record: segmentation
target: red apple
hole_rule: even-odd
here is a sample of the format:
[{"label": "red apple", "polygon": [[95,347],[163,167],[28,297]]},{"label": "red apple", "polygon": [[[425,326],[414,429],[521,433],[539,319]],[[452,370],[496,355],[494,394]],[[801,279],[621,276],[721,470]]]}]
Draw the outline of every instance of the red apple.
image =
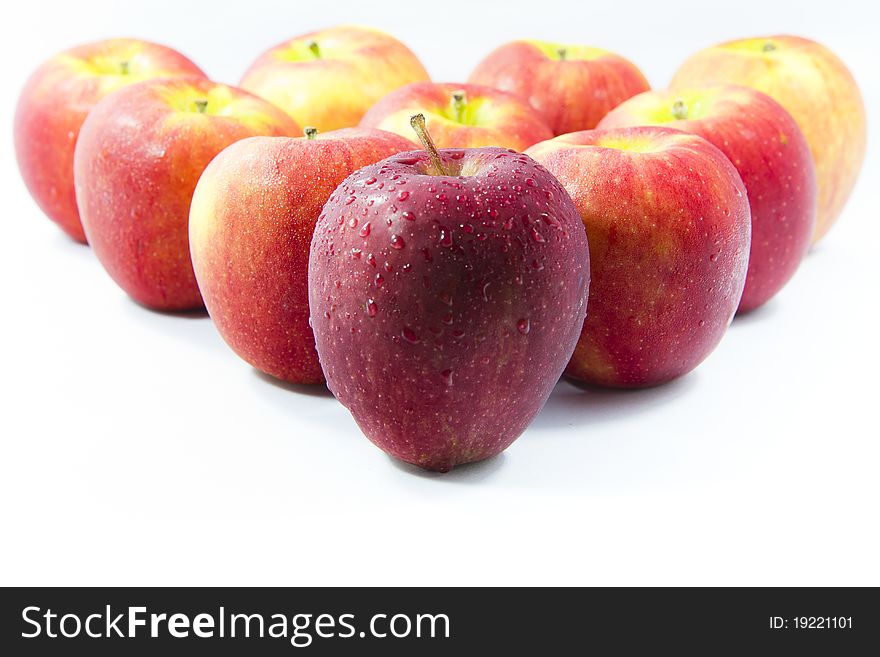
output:
[{"label": "red apple", "polygon": [[[317,383],[324,381],[309,323],[307,273],[309,252],[314,226],[325,202],[343,179],[356,170],[398,152],[413,149],[413,143],[393,133],[360,128],[346,129],[320,134],[307,128],[308,138],[254,137],[240,141],[223,150],[205,170],[196,188],[190,212],[190,244],[197,281],[208,310],[222,336],[237,354],[256,368],[278,378],[297,383]],[[371,230],[367,221],[360,226],[361,231]]]},{"label": "red apple", "polygon": [[552,132],[540,115],[524,101],[514,95],[484,86],[443,83],[415,83],[392,92],[369,110],[360,125],[391,131],[404,136],[411,134],[410,117],[419,112],[426,116],[428,127],[438,147],[467,147],[498,146],[521,151],[533,144],[552,137]]},{"label": "red apple", "polygon": [[537,145],[526,151],[559,179],[580,211],[591,245],[591,284],[588,315],[566,374],[590,383],[616,387],[638,387],[659,384],[691,371],[713,350],[723,336],[739,304],[746,277],[750,239],[750,215],[745,189],[735,168],[718,149],[700,137],[672,129],[643,127],[575,132]]},{"label": "red apple", "polygon": [[790,113],[801,129],[809,145],[815,163],[818,195],[818,214],[813,236],[813,244],[823,237],[838,218],[854,186],[863,162],[866,148],[866,112],[859,88],[844,63],[829,49],[811,40],[793,36],[778,35],[730,41],[704,50],[690,57],[676,73],[671,86],[675,88],[711,84],[731,84],[751,87],[772,97]]},{"label": "red apple", "polygon": [[204,76],[200,69],[182,54],[161,45],[132,39],[110,39],[81,46],[59,53],[42,64],[30,77],[21,93],[16,110],[14,126],[15,150],[22,176],[29,191],[44,213],[73,238],[81,242],[86,242],[76,204],[73,171],[74,148],[82,125],[88,113],[95,104],[110,93],[125,86],[151,78],[182,76]]},{"label": "red apple", "polygon": [[606,113],[625,100],[651,87],[639,69],[627,59],[606,50],[588,46],[563,44],[532,40],[519,40],[502,45],[491,53],[478,65],[469,78],[470,83],[489,86],[513,93],[525,99],[540,113],[556,135],[593,128]]},{"label": "red apple", "polygon": [[190,203],[198,178],[211,159],[228,145],[243,138],[259,135],[301,135],[299,127],[287,115],[269,103],[238,89],[199,78],[152,80],[122,89],[96,105],[83,125],[76,148],[74,165],[77,201],[88,240],[98,258],[113,279],[139,303],[160,310],[180,310],[203,307],[191,264],[187,227]]},{"label": "red apple", "polygon": [[816,214],[816,187],[814,166],[806,140],[792,117],[770,97],[749,88],[732,86],[711,86],[643,93],[625,102],[606,116],[599,124],[600,129],[644,125],[662,125],[699,135],[720,149],[735,166],[748,193],[752,226],[752,235],[747,279],[738,310],[747,311],[762,305],[777,293],[794,274],[810,245]]},{"label": "red apple", "polygon": [[389,35],[374,29],[352,26],[341,26],[307,34],[284,42],[262,54],[250,67],[240,82],[241,87],[272,102],[285,111],[301,125],[315,126],[323,131],[355,126],[370,107],[388,93],[408,83],[429,80],[429,76],[416,56],[401,42]]},{"label": "red apple", "polygon": [[499,148],[433,150],[396,155],[350,175],[330,197],[315,229],[309,263],[309,300],[317,350],[331,391],[350,411],[368,438],[388,454],[428,469],[445,472],[458,464],[480,460],[501,452],[519,436],[544,404],[571,355],[584,319],[589,280],[589,255],[585,232],[574,204],[556,180],[525,155]]}]

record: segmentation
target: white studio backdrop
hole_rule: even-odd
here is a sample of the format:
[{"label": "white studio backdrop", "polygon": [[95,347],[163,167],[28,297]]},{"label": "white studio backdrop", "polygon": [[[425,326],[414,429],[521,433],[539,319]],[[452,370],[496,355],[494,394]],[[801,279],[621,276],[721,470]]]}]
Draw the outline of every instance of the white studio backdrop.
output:
[{"label": "white studio backdrop", "polygon": [[[874,141],[880,103],[876,4],[861,2],[529,2],[418,3],[414,2],[81,2],[30,2],[4,8],[0,39],[0,167],[4,221],[0,250],[2,375],[0,379],[0,584],[251,585],[397,584],[743,584],[880,585],[880,550],[877,407],[880,159]],[[869,148],[859,184],[838,225],[809,256],[790,286],[760,311],[736,320],[718,350],[691,375],[664,387],[638,392],[584,391],[561,382],[531,428],[502,456],[441,476],[391,461],[361,435],[350,416],[326,391],[277,384],[258,374],[230,352],[206,316],[158,314],[137,306],[108,278],[88,249],[70,241],[41,214],[20,181],[11,144],[12,115],[19,90],[29,72],[53,52],[97,38],[132,36],[163,42],[184,52],[216,79],[234,84],[257,54],[288,37],[341,22],[385,28],[413,48],[437,81],[463,81],[480,58],[501,42],[526,37],[603,46],[631,58],[659,88],[688,54],[724,39],[781,32],[805,35],[827,44],[847,62],[862,88],[868,108]]]}]

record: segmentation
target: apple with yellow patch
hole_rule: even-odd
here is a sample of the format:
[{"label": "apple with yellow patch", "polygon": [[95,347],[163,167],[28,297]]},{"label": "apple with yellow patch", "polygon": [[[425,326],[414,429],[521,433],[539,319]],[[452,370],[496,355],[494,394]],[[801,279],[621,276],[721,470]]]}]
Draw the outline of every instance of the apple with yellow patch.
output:
[{"label": "apple with yellow patch", "polygon": [[813,243],[822,238],[838,218],[855,184],[863,162],[866,148],[866,114],[861,94],[853,77],[843,62],[827,48],[811,40],[794,36],[778,35],[730,41],[704,50],[690,57],[675,74],[671,86],[677,88],[711,84],[731,84],[751,87],[772,97],[790,113],[801,129],[810,147],[816,170],[818,193],[818,210]]},{"label": "apple with yellow patch", "polygon": [[525,101],[515,95],[480,85],[445,83],[414,83],[392,92],[368,111],[361,122],[362,126],[386,130],[405,136],[412,134],[410,119],[414,114],[423,114],[433,139],[439,148],[471,148],[487,146],[498,146],[521,151],[537,142],[551,138],[553,133],[540,114]]},{"label": "apple with yellow patch", "polygon": [[[192,258],[198,284],[209,312],[222,336],[234,351],[257,369],[286,381],[304,384],[319,383],[324,380],[309,322],[308,283],[308,258],[314,227],[329,196],[346,177],[365,166],[399,152],[413,149],[415,144],[393,133],[361,128],[351,128],[319,134],[314,128],[306,127],[306,138],[254,137],[231,145],[213,160],[199,179],[191,206],[189,226]],[[354,216],[349,221],[364,236],[371,232],[371,219]],[[365,260],[373,259],[372,253],[357,254]]]},{"label": "apple with yellow patch", "polygon": [[241,139],[258,135],[291,136],[302,134],[296,123],[277,107],[242,90],[198,78],[151,80],[123,89],[96,104],[83,125],[75,152],[74,169],[77,201],[88,241],[107,272],[130,296],[143,305],[160,310],[182,310],[200,308],[203,304],[193,271],[188,240],[188,220],[190,204],[196,184],[205,167],[225,147]]},{"label": "apple with yellow patch", "polygon": [[633,63],[621,56],[601,48],[533,40],[519,40],[502,45],[487,56],[472,72],[468,82],[502,89],[526,99],[544,118],[556,135],[594,128],[609,111],[625,100],[650,88],[648,81]]},{"label": "apple with yellow patch", "polygon": [[69,235],[80,242],[86,242],[75,199],[73,169],[74,149],[82,125],[91,108],[107,95],[125,86],[152,78],[183,76],[205,77],[200,69],[179,52],[158,44],[132,39],[112,39],[87,44],[59,53],[40,65],[28,79],[18,101],[14,123],[15,150],[20,170],[26,186],[43,212]]},{"label": "apple with yellow patch", "polygon": [[323,131],[356,126],[366,111],[389,92],[409,83],[429,80],[428,74],[414,53],[397,39],[379,30],[355,26],[340,26],[302,35],[284,42],[263,53],[249,68],[240,82],[240,87],[270,101],[285,111],[301,125],[313,126]]},{"label": "apple with yellow patch", "polygon": [[699,136],[658,126],[574,132],[536,145],[525,152],[553,173],[571,196],[583,219],[590,245],[591,279],[587,316],[575,351],[566,369],[566,375],[592,384],[629,388],[656,385],[686,374],[704,360],[721,340],[739,304],[746,278],[750,240],[750,217],[745,188],[735,168],[721,151]]},{"label": "apple with yellow patch", "polygon": [[747,191],[751,212],[752,234],[748,273],[739,311],[747,311],[759,307],[775,295],[794,274],[809,248],[815,223],[817,197],[814,166],[806,140],[792,117],[777,103],[768,96],[750,88],[728,85],[648,92],[637,95],[610,112],[599,124],[599,129],[645,125],[658,125],[683,130],[703,137],[722,151],[735,166]]}]

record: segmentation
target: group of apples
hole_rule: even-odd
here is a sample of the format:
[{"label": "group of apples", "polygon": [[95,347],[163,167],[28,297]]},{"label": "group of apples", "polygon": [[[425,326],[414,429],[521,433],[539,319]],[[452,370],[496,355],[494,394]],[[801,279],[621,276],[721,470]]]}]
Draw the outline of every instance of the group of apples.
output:
[{"label": "group of apples", "polygon": [[16,152],[24,180],[42,210],[76,240],[88,242],[111,277],[136,301],[170,312],[205,306],[231,349],[259,370],[293,383],[326,383],[371,440],[394,457],[440,472],[499,453],[519,436],[540,410],[561,374],[589,384],[617,387],[651,387],[695,368],[717,345],[735,315],[766,303],[791,278],[808,249],[836,220],[856,180],[865,151],[865,114],[858,87],[842,62],[825,47],[803,38],[780,36],[733,41],[699,52],[683,63],[668,90],[653,91],[634,64],[600,48],[518,40],[494,50],[463,84],[433,84],[415,55],[399,41],[372,28],[340,27],[300,36],[267,51],[248,69],[238,88],[210,81],[188,58],[166,47],[137,40],[109,40],[68,50],[47,61],[28,79],[14,120]]}]

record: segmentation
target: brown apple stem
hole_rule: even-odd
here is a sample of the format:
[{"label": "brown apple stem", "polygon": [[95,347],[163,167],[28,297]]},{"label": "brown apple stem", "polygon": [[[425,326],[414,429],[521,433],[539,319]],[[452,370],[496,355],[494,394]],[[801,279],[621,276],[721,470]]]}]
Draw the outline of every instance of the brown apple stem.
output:
[{"label": "brown apple stem", "polygon": [[773,51],[777,49],[777,47],[775,43],[771,41],[766,41],[762,46],[762,50],[765,52],[769,52]]},{"label": "brown apple stem", "polygon": [[417,135],[422,145],[429,155],[433,165],[439,175],[445,176],[449,175],[444,168],[437,148],[427,129],[425,116],[420,113],[411,117],[410,123]]},{"label": "brown apple stem", "polygon": [[561,47],[557,49],[557,53],[559,60],[563,61],[566,60],[567,56],[567,50],[565,47]]},{"label": "brown apple stem", "polygon": [[312,53],[316,59],[321,59],[321,52],[318,44],[315,40],[311,40],[306,43],[307,47]]},{"label": "brown apple stem", "polygon": [[198,99],[194,101],[196,109],[198,113],[205,113],[207,108],[208,103],[208,99]]},{"label": "brown apple stem", "polygon": [[130,62],[127,60],[123,60],[119,63],[120,75],[128,75],[130,68]]},{"label": "brown apple stem", "polygon": [[458,123],[463,123],[464,112],[467,105],[466,92],[460,89],[453,92],[451,102],[454,118]]},{"label": "brown apple stem", "polygon": [[316,127],[310,126],[304,126],[303,130],[305,137],[309,140],[315,140],[319,131]]},{"label": "brown apple stem", "polygon": [[678,120],[684,120],[688,118],[688,110],[687,106],[685,102],[679,99],[674,102],[672,106],[672,113],[674,118]]}]

